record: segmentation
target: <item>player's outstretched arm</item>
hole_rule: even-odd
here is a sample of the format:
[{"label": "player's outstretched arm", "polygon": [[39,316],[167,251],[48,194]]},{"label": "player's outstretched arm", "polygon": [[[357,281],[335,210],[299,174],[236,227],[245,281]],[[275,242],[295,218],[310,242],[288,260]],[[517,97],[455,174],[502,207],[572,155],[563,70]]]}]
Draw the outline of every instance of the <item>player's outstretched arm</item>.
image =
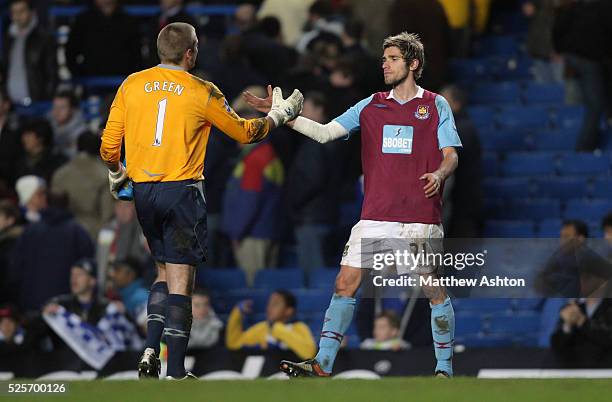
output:
[{"label": "player's outstretched arm", "polygon": [[270,130],[279,125],[285,124],[289,120],[293,119],[300,113],[303,102],[303,95],[296,89],[287,99],[283,99],[281,89],[276,87],[273,96],[275,99],[274,107],[271,106],[266,117],[251,119],[244,119],[237,115],[232,109],[224,96],[214,84],[207,83],[210,93],[208,101],[206,106],[205,117],[209,122],[232,138],[241,143],[255,143],[264,139],[268,134]]},{"label": "player's outstretched arm", "polygon": [[453,147],[442,147],[443,159],[439,167],[435,172],[427,173],[420,177],[420,180],[428,181],[423,188],[426,197],[430,198],[437,194],[439,191],[443,182],[454,172],[458,165],[458,155],[456,149]]},{"label": "player's outstretched arm", "polygon": [[[344,127],[337,122],[333,121],[324,125],[299,115],[295,120],[287,122],[287,125],[302,134],[320,143],[324,143],[347,136],[348,132]],[[262,113],[269,113],[272,107],[273,97],[272,87],[268,84],[268,96],[265,98],[260,98],[247,91],[243,93],[244,100],[252,107]]]}]

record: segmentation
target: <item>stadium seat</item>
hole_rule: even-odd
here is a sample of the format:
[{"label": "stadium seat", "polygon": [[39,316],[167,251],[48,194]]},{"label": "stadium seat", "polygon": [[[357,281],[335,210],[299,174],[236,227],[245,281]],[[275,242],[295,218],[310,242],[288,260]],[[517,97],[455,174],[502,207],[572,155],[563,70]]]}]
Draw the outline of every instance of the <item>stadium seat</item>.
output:
[{"label": "stadium seat", "polygon": [[579,130],[582,125],[584,114],[584,108],[580,106],[560,106],[552,110],[551,117],[551,121],[555,127],[560,128],[572,129]]},{"label": "stadium seat", "polygon": [[505,55],[510,56],[518,54],[520,50],[520,42],[513,36],[506,36],[489,36],[477,41],[473,45],[473,52],[478,56]]},{"label": "stadium seat", "polygon": [[523,237],[535,237],[535,229],[533,221],[499,221],[491,220],[486,222],[484,230],[484,237],[503,237],[510,238],[514,237],[518,238]]},{"label": "stadium seat", "polygon": [[308,283],[310,288],[316,288],[329,289],[334,287],[335,279],[338,273],[338,268],[319,268],[314,270],[309,274]]},{"label": "stadium seat", "polygon": [[474,87],[471,93],[470,98],[472,102],[479,104],[518,104],[520,101],[520,88],[516,82],[508,81],[510,82],[504,82],[481,84]]},{"label": "stadium seat", "polygon": [[512,300],[513,310],[517,312],[534,311],[540,311],[544,305],[545,299],[543,298],[528,298],[524,299],[522,298]]},{"label": "stadium seat", "polygon": [[488,178],[483,181],[483,186],[485,197],[512,198],[521,198],[530,197],[533,193],[533,184],[531,179],[527,178]]},{"label": "stadium seat", "polygon": [[512,57],[490,58],[489,61],[492,65],[491,69],[494,76],[502,80],[525,80],[531,78],[531,68],[533,63],[531,58],[511,56]]},{"label": "stadium seat", "polygon": [[529,148],[538,151],[570,151],[574,149],[578,138],[578,130],[569,128],[571,129],[559,129],[540,131],[535,132],[527,141]]},{"label": "stadium seat", "polygon": [[556,159],[554,154],[548,153],[509,153],[502,165],[502,172],[504,176],[518,176],[553,175],[555,172]]},{"label": "stadium seat", "polygon": [[220,291],[243,288],[246,287],[246,278],[243,271],[239,269],[202,269],[197,271],[197,278],[199,283],[208,289],[216,291]]},{"label": "stadium seat", "polygon": [[526,135],[522,130],[493,129],[479,129],[479,137],[482,149],[485,151],[520,151],[525,149],[525,139]]},{"label": "stadium seat", "polygon": [[497,116],[497,123],[500,127],[508,129],[545,129],[549,124],[549,112],[547,107],[539,106],[503,106]]},{"label": "stadium seat", "polygon": [[302,314],[318,313],[322,316],[328,307],[331,299],[331,294],[329,291],[320,289],[297,289],[292,292],[295,296],[297,300],[297,311]]},{"label": "stadium seat", "polygon": [[482,156],[482,168],[484,176],[497,176],[499,173],[499,162],[497,154],[493,152],[484,152]]},{"label": "stadium seat", "polygon": [[268,289],[272,290],[277,289],[283,289],[300,288],[304,287],[304,278],[303,271],[299,269],[285,269],[281,270],[269,269],[264,269],[257,272],[255,276],[254,285],[255,288]]},{"label": "stadium seat", "polygon": [[610,158],[606,155],[596,155],[589,153],[569,153],[560,158],[559,169],[560,174],[565,175],[569,175],[588,174],[592,175],[603,174],[601,175],[608,174],[610,170]]},{"label": "stadium seat", "polygon": [[455,317],[455,337],[460,337],[471,334],[476,334],[482,332],[482,319],[481,314],[473,312],[469,312],[467,313],[457,313]]},{"label": "stadium seat", "polygon": [[497,314],[491,315],[489,323],[490,323],[490,331],[495,333],[510,334],[535,333],[539,331],[541,317],[539,312],[522,312],[520,313],[515,313]]},{"label": "stadium seat", "polygon": [[547,103],[562,104],[564,101],[565,92],[562,84],[542,84],[534,82],[528,82],[523,92],[523,98],[526,104],[540,104]]},{"label": "stadium seat", "polygon": [[601,177],[595,179],[592,185],[591,196],[595,197],[612,199],[612,177],[608,176],[609,177]]},{"label": "stadium seat", "polygon": [[573,199],[568,201],[565,211],[564,216],[567,219],[594,220],[598,221],[604,216],[612,210],[612,200],[608,199],[593,199],[589,200],[585,199]]},{"label": "stadium seat", "polygon": [[453,59],[450,63],[450,70],[454,78],[459,81],[470,81],[481,80],[491,78],[491,72],[489,68],[489,62],[485,59]]},{"label": "stadium seat", "polygon": [[453,300],[454,310],[458,313],[468,312],[484,314],[485,313],[494,313],[510,311],[512,307],[512,299],[502,298],[478,299],[457,298]]},{"label": "stadium seat", "polygon": [[560,234],[560,230],[562,225],[562,219],[546,219],[539,222],[538,226],[538,237],[543,238],[558,238]]},{"label": "stadium seat", "polygon": [[550,177],[546,178],[540,178],[536,180],[536,192],[537,196],[555,198],[565,200],[576,198],[582,198],[587,196],[589,192],[589,185],[587,180],[582,177]]},{"label": "stadium seat", "polygon": [[455,344],[462,344],[468,347],[479,348],[491,348],[508,347],[513,345],[513,341],[509,336],[501,334],[486,334],[481,333],[477,334],[472,334],[469,336],[464,336],[456,339]]},{"label": "stadium seat", "polygon": [[494,108],[490,106],[484,105],[474,105],[466,108],[468,114],[476,127],[480,129],[486,128],[491,129],[495,125],[496,112]]},{"label": "stadium seat", "polygon": [[561,204],[559,199],[550,199],[540,198],[542,199],[520,200],[511,200],[507,205],[507,209],[503,211],[501,217],[508,219],[527,219],[540,220],[550,218],[557,218],[561,216]]},{"label": "stadium seat", "polygon": [[257,313],[261,313],[265,311],[270,293],[268,290],[263,289],[259,289],[241,288],[243,289],[221,290],[213,290],[211,297],[211,302],[216,312],[222,314],[230,313],[233,308],[240,302],[246,300],[252,300],[253,304],[253,311]]}]

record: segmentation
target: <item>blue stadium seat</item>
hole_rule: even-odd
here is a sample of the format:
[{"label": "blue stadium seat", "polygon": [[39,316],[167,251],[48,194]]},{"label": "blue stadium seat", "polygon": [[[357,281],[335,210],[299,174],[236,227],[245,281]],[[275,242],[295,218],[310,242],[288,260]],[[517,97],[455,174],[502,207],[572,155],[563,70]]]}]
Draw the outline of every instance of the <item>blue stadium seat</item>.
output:
[{"label": "blue stadium seat", "polygon": [[333,287],[335,282],[335,279],[338,273],[338,268],[319,268],[313,270],[309,275],[308,283],[310,288],[316,288],[329,289]]},{"label": "blue stadium seat", "polygon": [[539,312],[524,312],[520,313],[508,313],[503,315],[497,314],[490,316],[490,330],[492,333],[511,334],[534,333],[538,332],[540,327],[540,321],[541,317]]},{"label": "blue stadium seat", "polygon": [[211,302],[216,312],[221,314],[228,313],[240,302],[246,300],[252,300],[253,304],[252,308],[254,312],[261,313],[265,311],[270,293],[268,290],[260,289],[240,288],[242,289],[237,289],[217,291],[218,290],[212,291]]},{"label": "blue stadium seat", "polygon": [[584,114],[584,108],[581,106],[560,106],[552,110],[551,117],[551,121],[555,127],[562,128],[566,128],[579,130],[582,125]]},{"label": "blue stadium seat", "polygon": [[453,301],[454,310],[459,313],[468,312],[484,314],[485,313],[496,313],[510,311],[512,307],[512,299],[503,298],[479,299],[456,298]]},{"label": "blue stadium seat", "polygon": [[485,105],[476,105],[467,107],[467,112],[473,122],[477,128],[491,128],[495,125],[496,111],[493,107]]},{"label": "blue stadium seat", "polygon": [[323,315],[327,308],[328,308],[331,297],[331,293],[329,291],[320,289],[298,289],[292,291],[297,300],[297,311],[303,314],[315,313]]},{"label": "blue stadium seat", "polygon": [[456,339],[455,344],[462,344],[468,347],[479,348],[491,348],[508,347],[513,345],[513,341],[509,336],[502,334],[486,334],[481,333],[477,334],[473,334],[469,336],[464,336]]},{"label": "blue stadium seat", "polygon": [[549,103],[562,104],[564,100],[565,94],[564,88],[562,84],[542,84],[534,82],[528,82],[523,92],[524,101],[528,104],[536,104]]},{"label": "blue stadium seat", "polygon": [[526,238],[535,237],[535,229],[533,221],[526,220],[524,221],[502,221],[490,220],[486,222],[484,230],[484,237],[491,237],[514,238]]},{"label": "blue stadium seat", "polygon": [[485,197],[512,198],[521,198],[530,197],[533,193],[533,184],[531,179],[527,178],[488,178],[483,181],[483,186]]},{"label": "blue stadium seat", "polygon": [[605,198],[612,199],[612,177],[608,176],[609,177],[604,177],[596,178],[593,183],[591,193],[593,197]]},{"label": "blue stadium seat", "polygon": [[552,175],[555,173],[556,161],[555,155],[548,153],[509,153],[502,165],[502,171],[505,176],[521,176]]},{"label": "blue stadium seat", "polygon": [[452,73],[453,77],[460,81],[468,81],[481,80],[491,78],[491,72],[489,66],[489,64],[486,59],[453,59],[450,63],[450,70]]},{"label": "blue stadium seat", "polygon": [[503,55],[511,56],[519,53],[520,49],[520,42],[513,36],[489,36],[477,41],[473,45],[473,52],[478,56]]},{"label": "blue stadium seat", "polygon": [[491,69],[495,77],[504,80],[527,80],[531,78],[531,68],[533,63],[530,58],[513,56],[511,57],[505,57],[494,59],[489,59],[493,65]]},{"label": "blue stadium seat", "polygon": [[557,218],[561,216],[561,202],[557,199],[533,199],[529,200],[513,200],[509,202],[506,210],[502,211],[502,217],[509,219],[528,219],[539,220],[551,218]]},{"label": "blue stadium seat", "polygon": [[543,298],[530,298],[522,299],[524,298],[513,299],[513,310],[518,312],[531,311],[540,311],[544,305],[545,299]]},{"label": "blue stadium seat", "polygon": [[548,108],[541,106],[503,106],[498,115],[497,122],[500,127],[510,129],[545,129],[549,124],[549,113]]},{"label": "blue stadium seat", "polygon": [[501,129],[481,129],[479,132],[479,137],[482,149],[486,151],[520,151],[525,149],[525,140],[526,134],[520,130],[514,129],[515,130]]},{"label": "blue stadium seat", "polygon": [[559,168],[560,174],[565,175],[589,174],[593,175],[600,174],[608,174],[610,170],[610,158],[606,155],[596,155],[589,153],[570,153],[563,156],[560,161]]},{"label": "blue stadium seat", "polygon": [[197,271],[197,276],[198,282],[212,292],[242,288],[246,288],[246,278],[243,271],[239,269],[208,269],[204,268]]},{"label": "blue stadium seat", "polygon": [[460,337],[471,334],[476,334],[483,331],[482,324],[482,319],[481,314],[472,312],[465,313],[457,313],[455,317],[456,328],[455,329],[455,337]]},{"label": "blue stadium seat", "polygon": [[604,216],[612,210],[612,200],[608,199],[593,199],[589,200],[585,199],[573,199],[568,201],[565,211],[564,217],[568,219],[593,220],[599,221]]},{"label": "blue stadium seat", "polygon": [[542,151],[569,151],[574,149],[578,138],[578,130],[570,128],[571,129],[558,129],[542,131],[539,131],[535,133],[530,137],[528,142],[531,149]]},{"label": "blue stadium seat", "polygon": [[549,177],[547,178],[540,178],[536,180],[537,186],[536,192],[537,196],[555,198],[565,200],[573,198],[582,198],[587,196],[589,192],[589,188],[588,181],[581,177]]},{"label": "blue stadium seat", "polygon": [[484,176],[497,176],[499,173],[499,162],[497,154],[493,152],[484,152],[482,156],[482,168]]},{"label": "blue stadium seat", "polygon": [[270,289],[270,290],[279,289],[285,289],[300,288],[304,287],[304,278],[303,271],[299,269],[285,269],[281,270],[269,269],[264,269],[257,272],[255,276],[254,285],[255,288]]},{"label": "blue stadium seat", "polygon": [[[599,219],[595,220],[587,221],[589,237],[596,238],[602,238],[603,236],[603,230],[601,226],[601,219],[602,219],[604,215],[602,215]],[[606,214],[608,213],[612,213],[612,207],[611,207]]]},{"label": "blue stadium seat", "polygon": [[538,227],[538,237],[543,238],[559,238],[560,231],[562,224],[562,219],[546,219],[539,222]]},{"label": "blue stadium seat", "polygon": [[490,83],[477,85],[472,91],[470,95],[470,98],[473,103],[484,104],[518,104],[520,101],[520,90],[519,86],[516,82],[510,81],[506,82]]}]

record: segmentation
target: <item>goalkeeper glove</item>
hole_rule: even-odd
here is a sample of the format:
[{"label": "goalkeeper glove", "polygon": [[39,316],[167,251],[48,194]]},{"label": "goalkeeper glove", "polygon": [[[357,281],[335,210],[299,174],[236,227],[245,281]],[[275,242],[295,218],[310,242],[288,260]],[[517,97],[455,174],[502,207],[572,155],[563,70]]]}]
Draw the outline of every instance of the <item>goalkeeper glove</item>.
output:
[{"label": "goalkeeper glove", "polygon": [[291,95],[287,99],[283,99],[282,95],[282,91],[279,87],[275,87],[273,91],[271,111],[267,115],[274,121],[276,128],[296,118],[301,113],[303,104],[303,95],[299,90],[295,89]]},{"label": "goalkeeper glove", "polygon": [[110,171],[108,176],[109,180],[109,185],[110,191],[112,196],[117,200],[119,199],[118,193],[119,191],[128,179],[127,172],[123,164],[119,163],[119,170],[115,172]]}]

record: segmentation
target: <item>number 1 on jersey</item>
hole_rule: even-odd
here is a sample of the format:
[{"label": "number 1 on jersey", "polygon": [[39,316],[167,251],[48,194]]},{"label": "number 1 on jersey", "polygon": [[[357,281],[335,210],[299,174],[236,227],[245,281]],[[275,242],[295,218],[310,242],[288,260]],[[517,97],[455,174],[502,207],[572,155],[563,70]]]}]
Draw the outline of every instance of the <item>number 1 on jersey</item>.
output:
[{"label": "number 1 on jersey", "polygon": [[159,101],[158,110],[156,126],[155,138],[153,146],[161,146],[162,138],[163,134],[163,130],[167,101],[167,97]]}]

